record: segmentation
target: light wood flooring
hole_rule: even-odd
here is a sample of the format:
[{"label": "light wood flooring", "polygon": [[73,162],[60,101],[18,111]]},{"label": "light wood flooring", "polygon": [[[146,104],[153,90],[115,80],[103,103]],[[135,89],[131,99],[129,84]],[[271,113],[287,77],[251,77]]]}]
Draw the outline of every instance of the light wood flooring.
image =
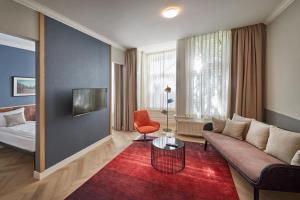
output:
[{"label": "light wood flooring", "polygon": [[[101,145],[92,151],[46,178],[40,181],[35,180],[32,176],[33,168],[33,155],[28,154],[7,148],[0,148],[0,200],[25,200],[29,199],[44,200],[59,200],[65,198],[88,179],[129,145],[138,135],[138,133],[119,132],[113,131],[112,140],[109,141]],[[233,177],[239,196],[241,200],[252,200],[252,187],[241,177],[235,171],[231,169]],[[300,194],[279,192],[261,191],[261,200],[300,200]],[[182,136],[178,136],[181,140],[203,143],[203,139],[199,138]],[[160,133],[155,135],[161,135]]]}]

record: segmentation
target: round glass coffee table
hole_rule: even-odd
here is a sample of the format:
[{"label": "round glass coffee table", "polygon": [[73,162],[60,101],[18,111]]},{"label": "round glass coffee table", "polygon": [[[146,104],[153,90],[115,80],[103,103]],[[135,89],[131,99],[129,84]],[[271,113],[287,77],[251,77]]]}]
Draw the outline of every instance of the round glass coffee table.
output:
[{"label": "round glass coffee table", "polygon": [[160,137],[156,139],[155,138],[152,142],[151,149],[151,163],[153,167],[154,168],[159,171],[165,173],[176,173],[184,169],[185,167],[185,146],[184,142],[174,137]]}]

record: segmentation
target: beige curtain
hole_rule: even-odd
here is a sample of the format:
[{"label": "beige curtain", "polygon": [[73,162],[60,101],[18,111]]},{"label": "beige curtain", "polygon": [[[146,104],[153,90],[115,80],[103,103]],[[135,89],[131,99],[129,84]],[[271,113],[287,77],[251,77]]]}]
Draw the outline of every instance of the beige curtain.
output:
[{"label": "beige curtain", "polygon": [[114,126],[113,126],[115,130],[120,131],[122,130],[123,117],[122,113],[123,113],[124,106],[123,104],[124,98],[123,94],[124,96],[123,77],[123,66],[115,63],[114,66],[114,92],[113,97],[115,101],[114,102]]},{"label": "beige curtain", "polygon": [[232,62],[231,73],[231,114],[236,113],[246,117],[254,118],[258,120],[263,120],[264,81],[265,61],[266,28],[264,24],[258,24],[250,26],[238,28],[232,30],[232,57],[231,64]]},{"label": "beige curtain", "polygon": [[133,123],[133,113],[137,108],[137,49],[133,48],[135,49],[130,49],[126,51],[125,64],[125,69],[124,67],[125,73],[125,83],[124,88],[125,86],[124,102],[123,123],[123,130],[126,131],[132,131],[134,130]]}]

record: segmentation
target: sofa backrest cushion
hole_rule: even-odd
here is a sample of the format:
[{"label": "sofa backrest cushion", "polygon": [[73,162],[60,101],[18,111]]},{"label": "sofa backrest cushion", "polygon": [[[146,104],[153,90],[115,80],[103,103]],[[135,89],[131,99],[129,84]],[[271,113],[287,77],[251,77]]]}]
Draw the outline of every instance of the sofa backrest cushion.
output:
[{"label": "sofa backrest cushion", "polygon": [[254,120],[253,120],[250,125],[250,127],[247,134],[246,139],[247,142],[262,150],[264,150],[266,147],[269,135],[269,133],[270,125]]},{"label": "sofa backrest cushion", "polygon": [[285,130],[272,126],[270,128],[270,135],[267,144],[265,152],[287,163],[291,163],[291,161],[297,151],[300,150],[300,133],[292,132]]},{"label": "sofa backrest cushion", "polygon": [[298,150],[295,154],[291,162],[291,166],[292,165],[300,166],[300,150]]},{"label": "sofa backrest cushion", "polygon": [[243,139],[246,139],[246,135],[247,135],[251,122],[255,119],[243,117],[235,113],[234,114],[232,120],[235,121],[245,122],[246,123],[246,127],[243,133]]},{"label": "sofa backrest cushion", "polygon": [[219,119],[212,117],[213,131],[213,132],[218,133],[222,133],[224,129],[226,124],[226,120]]},{"label": "sofa backrest cushion", "polygon": [[229,118],[226,122],[225,128],[224,129],[222,133],[225,135],[241,140],[243,140],[243,133],[245,129],[247,124],[244,122],[229,120]]}]

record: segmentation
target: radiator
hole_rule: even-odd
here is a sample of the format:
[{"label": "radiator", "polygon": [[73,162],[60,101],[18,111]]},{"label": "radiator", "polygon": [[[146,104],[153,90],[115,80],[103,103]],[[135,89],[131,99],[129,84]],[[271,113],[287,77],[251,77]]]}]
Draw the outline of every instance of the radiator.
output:
[{"label": "radiator", "polygon": [[198,136],[202,136],[203,126],[209,121],[193,119],[189,118],[176,117],[176,133],[178,134],[185,135]]}]

